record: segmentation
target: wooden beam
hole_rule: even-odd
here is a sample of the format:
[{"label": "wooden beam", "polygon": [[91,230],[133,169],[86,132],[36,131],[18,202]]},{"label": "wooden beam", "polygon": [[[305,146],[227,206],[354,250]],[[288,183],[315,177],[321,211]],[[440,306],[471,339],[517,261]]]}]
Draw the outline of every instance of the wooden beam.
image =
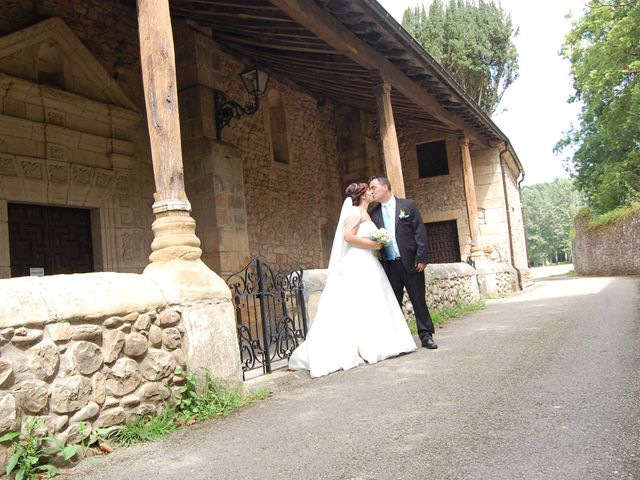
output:
[{"label": "wooden beam", "polygon": [[479,248],[480,232],[477,211],[477,201],[476,197],[475,186],[468,140],[466,136],[462,136],[459,140],[460,149],[462,161],[463,178],[466,203],[466,207],[468,218],[472,249]]},{"label": "wooden beam", "polygon": [[174,46],[168,0],[137,0],[141,66],[156,192],[154,194],[153,212],[156,217],[152,227],[155,236],[151,246],[152,253],[149,258],[152,263],[162,263],[174,260],[198,260],[201,256],[200,241],[195,234],[195,222],[190,215],[191,206],[185,193],[182,161]]},{"label": "wooden beam", "polygon": [[[421,86],[416,83],[382,55],[358,38],[330,14],[313,3],[306,0],[269,0],[278,7],[292,19],[303,25],[328,44],[354,61],[371,71],[378,71],[383,78],[404,95],[447,126],[457,130],[464,130],[466,127],[463,121],[444,109],[440,103]],[[486,143],[483,138],[471,133],[473,140],[482,144]]]},{"label": "wooden beam", "polygon": [[405,189],[399,147],[390,96],[391,88],[390,84],[380,79],[376,79],[373,87],[376,100],[378,121],[386,175],[391,184],[392,190],[398,198],[405,198]]},{"label": "wooden beam", "polygon": [[175,56],[171,25],[167,0],[138,0],[138,15],[142,73],[149,133],[156,188],[156,201],[171,200],[187,201],[184,188],[178,104],[175,71]]}]

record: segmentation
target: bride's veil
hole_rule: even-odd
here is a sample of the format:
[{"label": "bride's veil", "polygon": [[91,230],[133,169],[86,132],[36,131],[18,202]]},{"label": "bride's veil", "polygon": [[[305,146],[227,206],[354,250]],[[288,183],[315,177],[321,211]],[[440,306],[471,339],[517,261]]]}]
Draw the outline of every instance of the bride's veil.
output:
[{"label": "bride's veil", "polygon": [[343,204],[337,225],[331,252],[328,269],[330,274],[335,271],[340,263],[348,245],[343,236],[360,223],[362,215],[359,208],[353,206],[351,198],[347,197]]}]

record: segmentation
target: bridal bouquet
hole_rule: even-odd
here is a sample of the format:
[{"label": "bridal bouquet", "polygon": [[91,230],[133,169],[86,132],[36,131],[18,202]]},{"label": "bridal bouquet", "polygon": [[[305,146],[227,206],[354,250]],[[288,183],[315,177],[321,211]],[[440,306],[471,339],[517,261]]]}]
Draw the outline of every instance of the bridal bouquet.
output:
[{"label": "bridal bouquet", "polygon": [[391,237],[388,231],[384,228],[379,228],[371,235],[371,239],[379,243],[384,247],[388,246],[391,242]]}]

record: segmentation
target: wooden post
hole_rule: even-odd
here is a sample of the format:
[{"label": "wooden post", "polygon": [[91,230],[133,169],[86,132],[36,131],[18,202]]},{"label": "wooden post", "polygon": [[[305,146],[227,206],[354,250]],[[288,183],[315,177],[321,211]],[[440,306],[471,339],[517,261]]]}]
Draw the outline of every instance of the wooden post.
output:
[{"label": "wooden post", "polygon": [[477,204],[474,180],[469,147],[469,139],[465,136],[460,136],[459,141],[462,162],[463,176],[466,205],[471,241],[471,257],[475,259],[483,256],[480,244],[480,235],[477,211]]},{"label": "wooden post", "polygon": [[394,120],[390,95],[391,89],[391,85],[382,79],[378,78],[374,78],[374,93],[376,98],[378,123],[383,152],[386,175],[390,182],[395,195],[400,198],[405,198],[405,190],[399,148]]},{"label": "wooden post", "polygon": [[201,257],[200,241],[195,234],[195,222],[190,215],[191,206],[186,196],[184,185],[175,65],[175,56],[168,0],[137,0],[141,63],[148,125],[156,191],[154,197],[153,211],[155,218],[152,228],[154,232],[154,240],[151,246],[152,252],[149,258],[151,262],[163,262],[176,259],[197,260]]}]

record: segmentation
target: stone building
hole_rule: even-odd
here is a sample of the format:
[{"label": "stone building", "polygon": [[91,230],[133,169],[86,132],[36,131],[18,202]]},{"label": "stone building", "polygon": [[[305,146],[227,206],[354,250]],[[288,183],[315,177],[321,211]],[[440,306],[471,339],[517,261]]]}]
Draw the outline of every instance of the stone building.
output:
[{"label": "stone building", "polygon": [[[373,0],[171,0],[131,0],[0,0],[0,419],[0,434],[18,427],[26,414],[41,418],[49,433],[76,439],[80,420],[104,427],[123,422],[133,413],[152,413],[164,403],[167,390],[185,382],[176,368],[208,368],[214,376],[239,380],[241,370],[231,294],[221,277],[241,269],[252,256],[277,264],[312,269],[326,266],[344,187],[350,182],[386,172],[397,195],[416,198],[430,234],[431,262],[458,262],[471,258],[479,269],[496,265],[517,275],[520,286],[529,280],[518,184],[523,170],[507,138],[431,57]],[[269,77],[264,94],[253,98],[238,75],[255,63]],[[7,449],[0,445],[0,464]]]},{"label": "stone building", "polygon": [[[185,182],[206,265],[222,274],[240,269],[250,257],[260,256],[271,262],[306,268],[325,267],[343,187],[350,182],[388,171],[379,122],[392,122],[401,168],[397,174],[408,197],[417,199],[429,231],[432,262],[465,261],[473,245],[514,266],[526,280],[527,266],[517,181],[523,171],[507,138],[374,1],[340,2],[317,1],[313,6],[322,20],[307,19],[308,12],[296,10],[296,2],[265,2],[218,3],[172,2]],[[142,89],[135,4],[131,1],[91,2],[41,0],[31,3],[2,1],[0,52],[0,277],[99,271],[141,272],[148,262],[154,187]],[[243,105],[251,100],[237,74],[254,61],[271,76],[257,113],[232,120],[217,139],[214,102],[215,89]],[[391,109],[380,121],[376,101],[389,100]],[[351,54],[352,43],[364,51]]]}]

